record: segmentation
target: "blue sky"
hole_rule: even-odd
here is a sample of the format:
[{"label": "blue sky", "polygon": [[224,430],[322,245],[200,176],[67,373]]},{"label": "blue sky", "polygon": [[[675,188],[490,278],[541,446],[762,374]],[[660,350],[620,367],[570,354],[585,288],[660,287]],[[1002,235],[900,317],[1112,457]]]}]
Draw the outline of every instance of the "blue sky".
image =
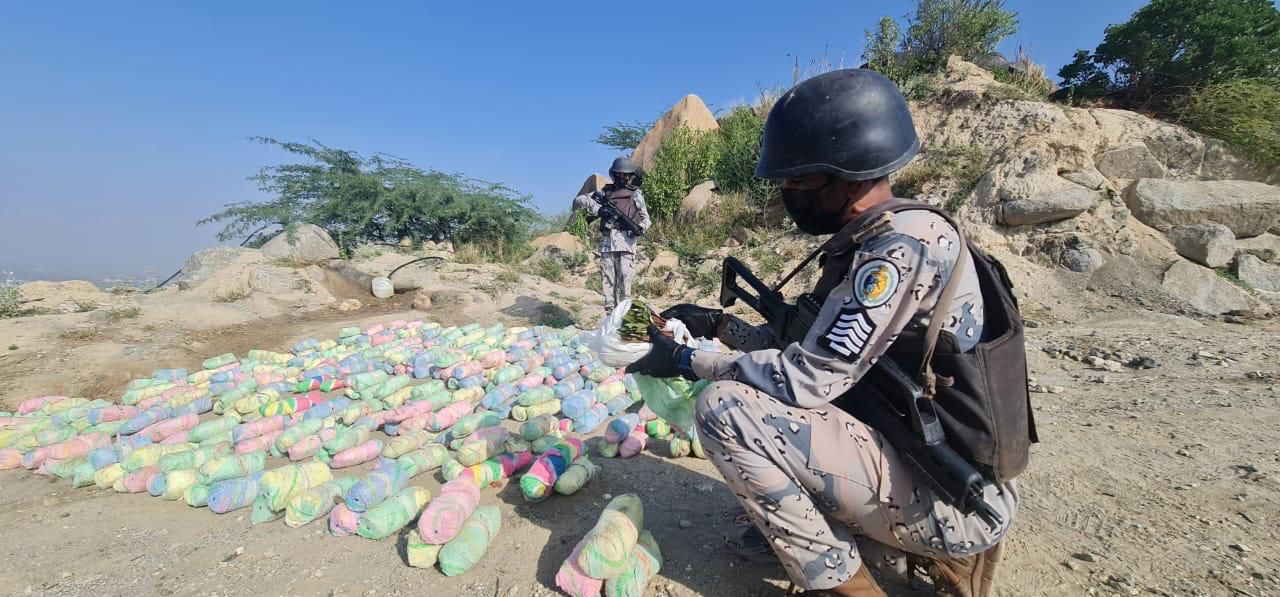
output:
[{"label": "blue sky", "polygon": [[[192,224],[230,202],[263,197],[244,177],[289,156],[245,139],[258,135],[290,140],[316,139],[333,147],[398,155],[420,166],[501,182],[533,196],[535,206],[547,213],[563,210],[586,175],[604,170],[616,152],[590,142],[606,123],[654,118],[685,93],[698,93],[714,110],[754,96],[758,87],[790,83],[791,65],[826,54],[856,66],[865,31],[882,15],[906,16],[913,2],[566,2],[518,3],[472,2],[9,2],[0,7],[0,209],[0,268],[28,278],[172,272],[192,250],[214,243],[215,228]],[[1136,0],[1008,1],[1020,15],[1021,31],[1001,47],[1010,56],[1020,45],[1054,74],[1076,48],[1094,48],[1106,24],[1123,21],[1145,2]]]}]

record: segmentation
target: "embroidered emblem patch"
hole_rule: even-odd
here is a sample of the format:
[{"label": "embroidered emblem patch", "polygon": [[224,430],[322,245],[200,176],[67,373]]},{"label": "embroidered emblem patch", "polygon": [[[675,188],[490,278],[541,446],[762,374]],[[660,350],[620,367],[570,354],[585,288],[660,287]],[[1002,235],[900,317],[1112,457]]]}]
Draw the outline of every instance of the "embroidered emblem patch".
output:
[{"label": "embroidered emblem patch", "polygon": [[880,259],[875,259],[867,262],[860,266],[854,277],[855,295],[859,303],[868,308],[877,307],[884,304],[896,293],[900,280],[900,275],[897,268],[890,262]]},{"label": "embroidered emblem patch", "polygon": [[826,334],[818,338],[818,344],[835,353],[849,362],[857,362],[876,328],[875,322],[868,318],[864,309],[856,307],[852,308],[845,307],[841,310],[832,326]]}]

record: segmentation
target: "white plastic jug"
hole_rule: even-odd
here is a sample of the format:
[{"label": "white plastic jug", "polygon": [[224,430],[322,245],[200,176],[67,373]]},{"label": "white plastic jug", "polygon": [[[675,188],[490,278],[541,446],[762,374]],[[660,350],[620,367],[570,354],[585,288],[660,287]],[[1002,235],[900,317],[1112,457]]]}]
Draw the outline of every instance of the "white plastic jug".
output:
[{"label": "white plastic jug", "polygon": [[377,277],[372,280],[371,289],[374,296],[381,299],[389,298],[394,295],[394,288],[391,280],[387,277]]}]

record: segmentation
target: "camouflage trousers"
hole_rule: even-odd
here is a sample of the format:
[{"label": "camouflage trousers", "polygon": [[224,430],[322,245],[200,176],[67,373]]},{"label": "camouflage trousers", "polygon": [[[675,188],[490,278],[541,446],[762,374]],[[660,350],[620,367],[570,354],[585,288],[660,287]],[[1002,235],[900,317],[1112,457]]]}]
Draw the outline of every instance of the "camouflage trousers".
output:
[{"label": "camouflage trousers", "polygon": [[635,253],[620,251],[600,252],[600,264],[602,275],[602,289],[605,301],[606,313],[610,313],[618,303],[631,297],[632,283],[635,276]]},{"label": "camouflage trousers", "polygon": [[1018,496],[1014,483],[988,487],[986,497],[1005,522],[993,532],[976,516],[966,516],[937,498],[879,433],[838,408],[806,409],[790,406],[746,384],[724,380],[710,385],[697,400],[696,422],[704,449],[752,520],[767,537],[793,583],[810,591],[838,586],[855,574],[862,562],[854,536],[873,540],[880,560],[873,563],[906,570],[905,553],[937,559],[974,555],[998,543],[1016,515]]}]

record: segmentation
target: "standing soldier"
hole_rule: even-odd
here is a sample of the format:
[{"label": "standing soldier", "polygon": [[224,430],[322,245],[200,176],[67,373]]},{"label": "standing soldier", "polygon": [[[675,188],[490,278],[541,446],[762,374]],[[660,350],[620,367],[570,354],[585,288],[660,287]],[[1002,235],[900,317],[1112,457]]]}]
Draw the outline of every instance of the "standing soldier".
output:
[{"label": "standing soldier", "polygon": [[636,186],[637,176],[632,160],[627,157],[619,157],[613,161],[609,174],[612,182],[599,191],[576,197],[573,202],[573,210],[586,209],[589,213],[589,220],[600,219],[601,235],[598,248],[606,315],[611,312],[618,303],[631,297],[631,288],[635,273],[635,255],[639,238],[649,227],[651,222],[641,190]]},{"label": "standing soldier", "polygon": [[939,594],[989,596],[1003,540],[1018,511],[1019,494],[1013,478],[1023,470],[1035,434],[1028,400],[1022,324],[1003,268],[967,241],[947,216],[928,204],[893,198],[887,176],[907,164],[920,148],[907,104],[893,83],[870,70],[850,69],[830,72],[800,83],[777,101],[766,122],[756,176],[779,181],[784,205],[801,232],[832,237],[820,246],[822,273],[816,288],[771,326],[751,326],[718,310],[679,304],[661,315],[681,319],[695,336],[717,337],[739,353],[706,352],[681,346],[650,327],[653,349],[627,371],[655,376],[715,380],[699,397],[694,418],[705,450],[754,525],[733,547],[742,554],[776,554],[793,583],[816,595],[884,596],[860,556],[855,535],[928,562]]}]

